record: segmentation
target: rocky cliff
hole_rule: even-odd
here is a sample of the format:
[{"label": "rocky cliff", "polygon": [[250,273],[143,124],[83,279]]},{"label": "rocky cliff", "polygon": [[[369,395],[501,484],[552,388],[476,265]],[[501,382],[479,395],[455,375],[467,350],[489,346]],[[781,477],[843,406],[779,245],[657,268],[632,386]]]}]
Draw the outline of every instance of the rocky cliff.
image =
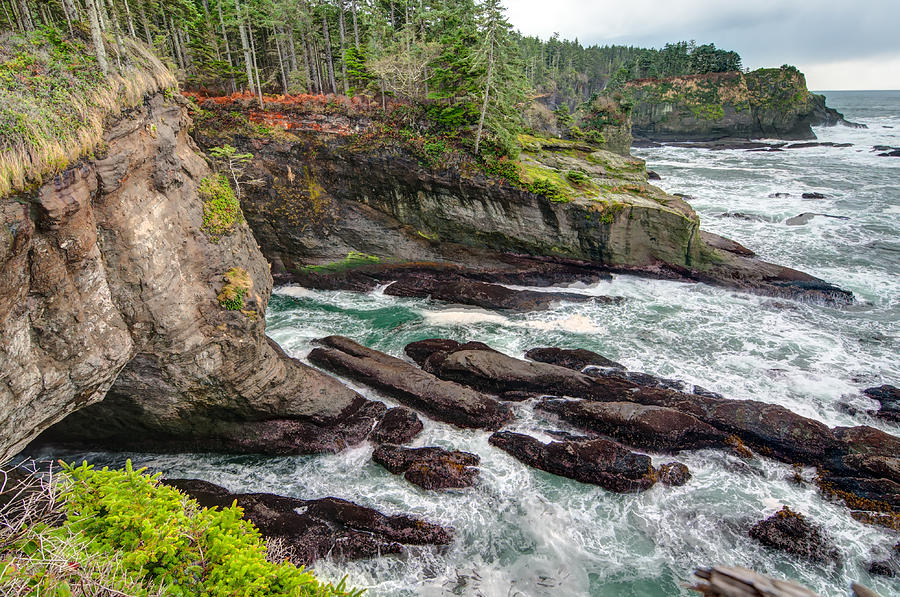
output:
[{"label": "rocky cliff", "polygon": [[839,124],[860,126],[847,122],[839,112],[825,106],[825,97],[807,91],[805,76],[793,67],[761,69],[747,73],[731,72],[634,81],[626,84],[624,92],[633,102],[633,136],[658,141],[707,141],[725,138],[744,138],[816,139],[811,126],[829,126]]},{"label": "rocky cliff", "polygon": [[[370,272],[388,278],[401,269],[454,268],[488,282],[511,278],[530,283],[573,281],[602,271],[627,271],[674,278],[709,281],[774,294],[802,294],[844,301],[849,295],[810,276],[754,259],[750,250],[700,231],[700,220],[686,202],[649,184],[643,161],[604,150],[583,142],[522,136],[520,159],[478,165],[448,150],[436,156],[428,154],[429,140],[418,140],[416,130],[379,121],[370,109],[319,99],[281,100],[260,111],[247,99],[204,100],[194,133],[203,148],[229,144],[254,155],[247,177],[259,183],[248,187],[241,204],[262,250],[277,273],[288,273],[308,284],[320,283],[313,274],[330,274],[361,265]],[[547,269],[565,269],[565,275],[546,280]]]},{"label": "rocky cliff", "polygon": [[[0,423],[0,462],[8,459],[39,433],[66,417],[43,436],[57,441],[86,439],[116,448],[187,448],[266,452],[299,452],[337,449],[364,436],[371,429],[373,405],[336,381],[286,356],[264,333],[264,313],[273,282],[268,267],[247,225],[240,218],[220,236],[211,238],[204,228],[204,201],[197,189],[213,175],[186,131],[189,123],[183,99],[154,93],[135,108],[107,119],[101,150],[28,193],[0,201]],[[232,267],[247,274],[243,310],[226,310],[216,297],[227,283],[223,277]]]}]

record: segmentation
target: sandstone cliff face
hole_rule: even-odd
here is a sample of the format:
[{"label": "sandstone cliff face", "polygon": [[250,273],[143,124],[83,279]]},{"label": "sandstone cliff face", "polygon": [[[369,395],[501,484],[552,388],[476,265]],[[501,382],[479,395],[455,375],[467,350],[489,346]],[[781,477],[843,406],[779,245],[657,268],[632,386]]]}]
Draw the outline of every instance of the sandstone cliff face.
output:
[{"label": "sandstone cliff face", "polygon": [[778,69],[761,69],[747,73],[723,73],[678,77],[659,80],[644,80],[627,83],[625,91],[634,101],[632,115],[634,136],[659,141],[707,141],[725,138],[757,138],[816,139],[811,126],[843,124],[850,125],[839,112],[825,106],[825,97],[807,91],[805,77],[792,66]]},{"label": "sandstone cliff face", "polygon": [[[168,102],[159,94],[107,124],[103,154],[72,167],[30,195],[0,203],[4,235],[0,247],[0,459],[6,460],[44,429],[67,417],[43,436],[55,440],[83,440],[118,447],[170,447],[248,451],[310,451],[336,449],[357,439],[375,407],[336,381],[289,358],[265,337],[263,318],[272,283],[268,266],[244,222],[214,244],[202,231],[203,205],[196,188],[211,171],[187,134],[188,118],[182,101]],[[233,267],[245,268],[253,282],[245,303],[249,314],[222,309],[215,297],[224,284],[223,274]],[[337,421],[357,417],[357,427],[343,435],[330,429]]]}]

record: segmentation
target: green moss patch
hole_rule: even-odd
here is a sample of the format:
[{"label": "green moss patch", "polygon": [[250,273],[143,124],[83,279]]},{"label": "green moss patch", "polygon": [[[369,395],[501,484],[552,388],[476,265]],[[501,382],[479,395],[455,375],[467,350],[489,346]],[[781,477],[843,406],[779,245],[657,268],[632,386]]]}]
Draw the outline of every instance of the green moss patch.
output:
[{"label": "green moss patch", "polygon": [[243,221],[240,204],[225,175],[220,174],[210,177],[206,177],[202,179],[197,192],[203,202],[203,222],[201,228],[206,235],[215,243],[223,236],[233,231],[235,226]]},{"label": "green moss patch", "polygon": [[335,273],[358,267],[380,263],[381,259],[379,257],[356,251],[350,251],[343,260],[327,264],[305,266],[300,270],[304,273]]}]

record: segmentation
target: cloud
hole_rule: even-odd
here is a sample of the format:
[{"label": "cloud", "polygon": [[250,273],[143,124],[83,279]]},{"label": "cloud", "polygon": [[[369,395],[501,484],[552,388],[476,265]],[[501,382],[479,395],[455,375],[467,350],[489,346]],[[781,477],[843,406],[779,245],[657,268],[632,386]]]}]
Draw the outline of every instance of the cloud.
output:
[{"label": "cloud", "polygon": [[[797,65],[801,70],[815,68],[817,81],[830,88],[851,85],[855,88],[872,88],[872,72],[880,61],[885,63],[884,82],[876,88],[899,88],[897,71],[888,71],[888,65],[900,60],[900,45],[896,31],[900,18],[900,0],[757,0],[753,2],[724,2],[720,0],[633,0],[626,1],[553,0],[552,11],[545,0],[505,0],[509,20],[525,34],[545,38],[558,31],[563,38],[577,38],[584,44],[620,44],[659,47],[668,42],[694,39],[702,43],[714,42],[719,47],[739,51],[747,67],[778,66],[785,63]],[[863,70],[857,83],[843,65],[859,64]],[[829,79],[829,64],[834,64],[833,77]]]}]

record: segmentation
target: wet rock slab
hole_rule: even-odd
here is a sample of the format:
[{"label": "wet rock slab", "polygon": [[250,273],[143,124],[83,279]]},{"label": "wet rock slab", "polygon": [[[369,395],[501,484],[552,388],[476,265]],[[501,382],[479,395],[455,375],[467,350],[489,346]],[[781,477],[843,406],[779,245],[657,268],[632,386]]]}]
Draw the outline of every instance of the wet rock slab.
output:
[{"label": "wet rock slab", "polygon": [[481,462],[478,455],[460,451],[450,451],[437,447],[408,448],[391,444],[384,444],[376,449],[373,454],[373,460],[383,466],[393,474],[402,474],[406,480],[425,489],[434,490],[471,487],[476,483],[478,472],[477,465]]},{"label": "wet rock slab", "polygon": [[406,277],[388,286],[385,290],[385,294],[393,296],[424,298],[491,309],[502,309],[527,311],[544,310],[562,301],[575,302],[618,303],[625,299],[618,297],[593,297],[581,294],[560,292],[542,292],[527,290],[514,290],[501,285],[482,282],[460,277],[447,278],[421,275]]},{"label": "wet rock slab", "polygon": [[644,450],[667,452],[725,446],[726,433],[692,416],[670,408],[642,405],[629,402],[598,402],[582,400],[544,400],[537,405],[538,409],[555,414],[564,420],[580,428],[612,437],[628,445]]},{"label": "wet rock slab", "polygon": [[377,424],[368,439],[376,443],[384,443],[401,444],[409,442],[423,430],[423,423],[414,412],[406,408],[396,407],[387,410],[384,416]]},{"label": "wet rock slab", "polygon": [[533,437],[518,433],[502,431],[493,434],[489,440],[491,444],[505,451],[527,465],[558,475],[586,483],[598,485],[610,491],[624,493],[648,490],[656,481],[656,475],[649,456],[635,453],[614,442],[602,438],[582,441],[556,441],[545,444]]},{"label": "wet rock slab", "polygon": [[342,559],[356,559],[403,552],[403,545],[449,544],[453,537],[453,529],[404,515],[387,516],[377,511],[342,499],[331,497],[312,500],[306,500],[263,493],[234,494],[222,487],[205,481],[186,479],[166,479],[164,483],[178,489],[193,498],[203,507],[229,507],[235,500],[244,510],[244,518],[254,523],[266,539],[280,538],[289,549],[291,561],[298,565],[309,565],[320,557],[330,556]]},{"label": "wet rock slab", "polygon": [[749,531],[750,536],[766,546],[819,563],[840,563],[841,559],[839,551],[830,541],[819,526],[809,521],[807,517],[784,506],[780,511],[770,517],[755,524]]},{"label": "wet rock slab", "polygon": [[581,371],[590,366],[608,368],[625,369],[624,366],[595,352],[584,349],[567,349],[551,347],[541,347],[528,350],[525,354],[526,359],[556,365],[574,370]]},{"label": "wet rock slab", "polygon": [[513,417],[509,407],[487,395],[455,383],[443,380],[405,361],[365,347],[347,338],[339,336],[330,336],[317,341],[326,348],[315,348],[308,357],[311,362],[321,367],[346,376],[384,392],[407,405],[423,412],[436,419],[462,427],[473,428],[496,429]]},{"label": "wet rock slab", "polygon": [[658,480],[665,485],[676,487],[686,485],[692,477],[688,467],[684,464],[679,462],[671,462],[660,466],[658,470]]},{"label": "wet rock slab", "polygon": [[900,388],[890,385],[884,385],[863,390],[863,394],[879,402],[881,406],[874,414],[878,417],[893,422],[900,422]]}]

